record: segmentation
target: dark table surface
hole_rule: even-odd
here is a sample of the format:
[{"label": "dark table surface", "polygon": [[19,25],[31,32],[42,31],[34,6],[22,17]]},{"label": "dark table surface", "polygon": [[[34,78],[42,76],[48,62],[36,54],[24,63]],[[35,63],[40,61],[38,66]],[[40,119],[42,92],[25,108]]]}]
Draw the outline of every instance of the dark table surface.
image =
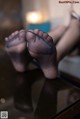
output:
[{"label": "dark table surface", "polygon": [[[9,58],[6,53],[2,50],[0,50],[0,111],[4,111],[2,110],[8,111],[9,117],[9,119],[49,119],[52,115],[54,116],[56,115],[73,104],[77,101],[80,100],[80,88],[74,85],[63,78],[62,77],[52,80],[46,79],[43,75],[40,69],[36,69],[31,71],[28,71],[24,73],[17,73],[14,69]],[[23,108],[21,106],[22,104]]]}]

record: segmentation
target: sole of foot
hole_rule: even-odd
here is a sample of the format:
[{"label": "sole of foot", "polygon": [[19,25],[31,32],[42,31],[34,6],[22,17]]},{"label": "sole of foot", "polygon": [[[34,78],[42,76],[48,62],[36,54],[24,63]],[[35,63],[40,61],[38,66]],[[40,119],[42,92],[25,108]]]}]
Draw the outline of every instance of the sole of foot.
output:
[{"label": "sole of foot", "polygon": [[56,51],[56,50],[55,46],[53,42],[53,40],[48,34],[41,31],[37,29],[33,30],[30,30],[26,32],[27,45],[28,49],[28,50],[30,54],[38,63],[43,72],[45,77],[49,79],[53,79],[57,77],[57,71],[58,73],[57,68],[57,61],[56,54],[57,56]]},{"label": "sole of foot", "polygon": [[27,65],[29,61],[31,58],[27,50],[26,35],[25,30],[19,30],[21,31],[17,31],[11,34],[9,37],[5,38],[5,50],[8,54],[16,71],[21,72],[23,72],[27,70]]}]

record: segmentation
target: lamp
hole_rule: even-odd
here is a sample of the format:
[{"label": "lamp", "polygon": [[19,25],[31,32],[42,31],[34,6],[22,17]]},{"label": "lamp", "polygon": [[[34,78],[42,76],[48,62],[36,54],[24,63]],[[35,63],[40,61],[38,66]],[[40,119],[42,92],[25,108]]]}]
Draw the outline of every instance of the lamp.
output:
[{"label": "lamp", "polygon": [[42,16],[40,12],[36,12],[34,11],[32,12],[28,12],[26,15],[26,21],[29,23],[35,24],[43,22],[42,21]]},{"label": "lamp", "polygon": [[22,11],[24,28],[29,29],[39,29],[45,32],[49,32],[50,30],[50,22],[49,17],[48,2],[45,0],[22,0]]}]

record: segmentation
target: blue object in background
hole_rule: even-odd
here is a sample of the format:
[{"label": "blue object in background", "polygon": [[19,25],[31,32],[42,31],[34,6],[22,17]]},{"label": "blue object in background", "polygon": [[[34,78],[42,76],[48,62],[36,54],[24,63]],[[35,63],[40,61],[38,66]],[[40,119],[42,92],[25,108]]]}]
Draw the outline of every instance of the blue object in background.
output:
[{"label": "blue object in background", "polygon": [[27,28],[29,30],[30,29],[35,30],[33,29],[38,29],[44,32],[49,32],[51,27],[51,25],[49,21],[46,21],[46,22],[38,24],[29,24]]}]

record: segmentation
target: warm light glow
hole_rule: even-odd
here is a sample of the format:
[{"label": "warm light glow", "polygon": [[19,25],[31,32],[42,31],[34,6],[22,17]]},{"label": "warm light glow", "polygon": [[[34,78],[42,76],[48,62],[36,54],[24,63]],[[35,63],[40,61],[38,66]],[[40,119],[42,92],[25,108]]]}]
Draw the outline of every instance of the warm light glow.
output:
[{"label": "warm light glow", "polygon": [[26,16],[26,21],[29,23],[33,23],[33,24],[37,23],[41,23],[43,20],[42,21],[42,16],[40,12],[28,12]]}]

